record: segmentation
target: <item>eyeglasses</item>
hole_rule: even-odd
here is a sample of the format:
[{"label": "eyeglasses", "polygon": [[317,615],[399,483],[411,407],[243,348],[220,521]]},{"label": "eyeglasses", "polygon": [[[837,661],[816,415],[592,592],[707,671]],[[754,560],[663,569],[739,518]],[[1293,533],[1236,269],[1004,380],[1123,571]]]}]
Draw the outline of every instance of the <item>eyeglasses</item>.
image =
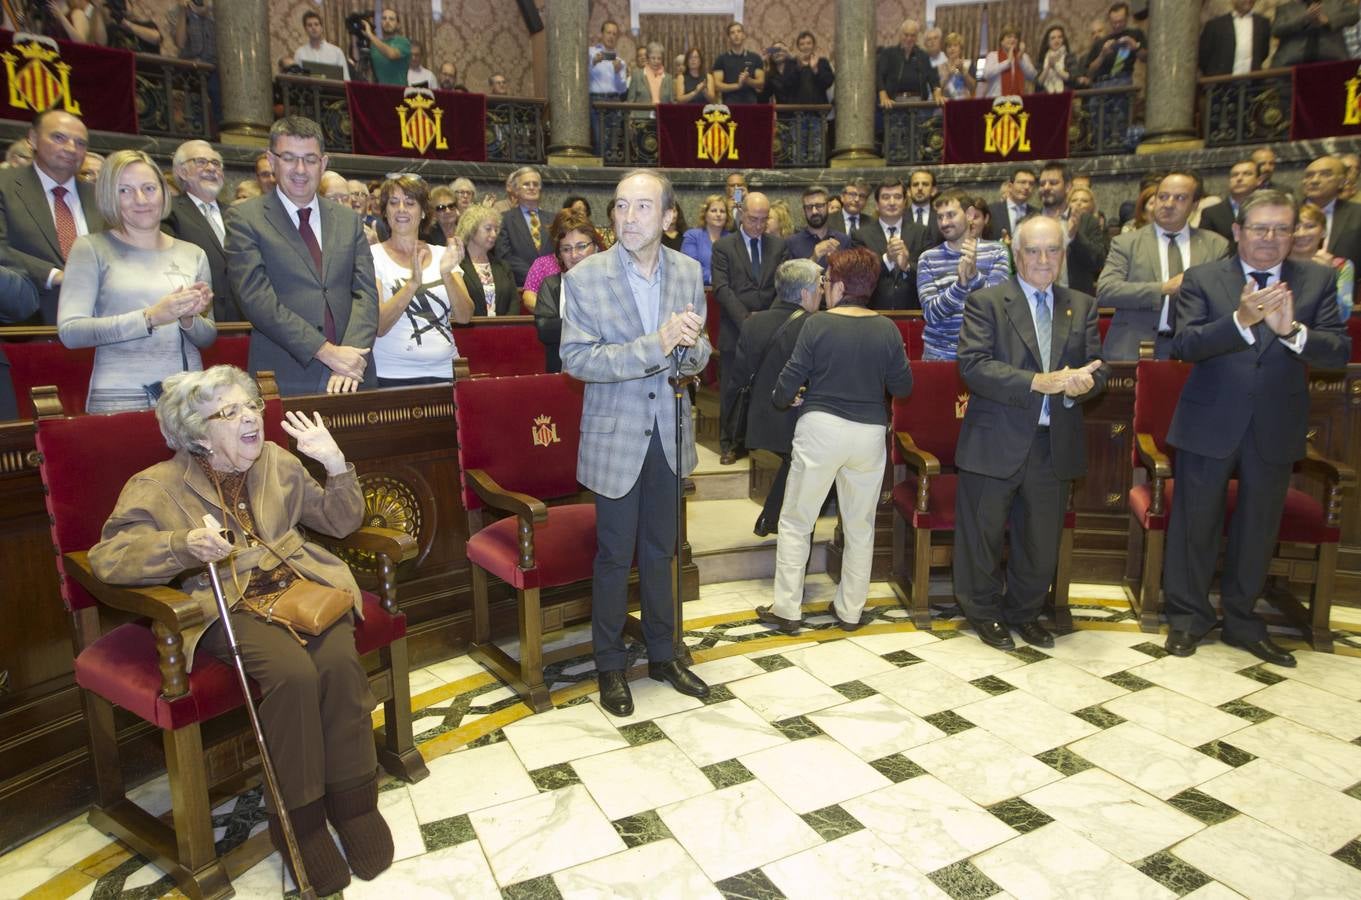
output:
[{"label": "eyeglasses", "polygon": [[560,253],[566,253],[573,252],[579,254],[585,253],[594,246],[591,242],[585,241],[573,244],[563,244],[558,247]]},{"label": "eyeglasses", "polygon": [[223,161],[219,159],[203,157],[196,157],[186,161],[199,169],[223,169]]},{"label": "eyeglasses", "polygon": [[218,420],[229,422],[237,421],[247,410],[259,414],[265,407],[265,402],[261,399],[254,399],[241,403],[230,403],[213,413],[204,417],[205,421]]},{"label": "eyeglasses", "polygon": [[434,206],[435,212],[444,212],[454,210],[458,208],[456,203],[441,203]]},{"label": "eyeglasses", "polygon": [[824,203],[806,203],[802,205],[805,210],[813,210],[826,209],[828,205],[825,201]]},{"label": "eyeglasses", "polygon": [[1242,230],[1254,238],[1272,238],[1292,236],[1295,230],[1295,225],[1274,225],[1253,224],[1241,226]]},{"label": "eyeglasses", "polygon": [[290,153],[279,154],[271,152],[278,159],[285,165],[291,167],[300,162],[304,164],[307,168],[314,168],[320,165],[322,161],[322,156],[315,154],[309,154],[301,156]]}]

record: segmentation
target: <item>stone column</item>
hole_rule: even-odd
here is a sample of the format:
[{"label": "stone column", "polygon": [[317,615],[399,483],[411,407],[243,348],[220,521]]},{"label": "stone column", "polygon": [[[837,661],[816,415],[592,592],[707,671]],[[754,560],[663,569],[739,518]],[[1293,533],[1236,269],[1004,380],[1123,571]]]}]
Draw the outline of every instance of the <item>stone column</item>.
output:
[{"label": "stone column", "polygon": [[589,16],[589,0],[555,0],[545,9],[548,65],[548,108],[551,121],[548,161],[550,165],[601,166],[602,160],[591,153],[589,78],[587,63]]},{"label": "stone column", "polygon": [[884,160],[874,154],[875,78],[876,17],[874,0],[841,0],[836,5],[835,44],[835,146],[831,163],[832,167],[857,167],[883,165]]},{"label": "stone column", "polygon": [[1149,5],[1147,73],[1145,115],[1146,133],[1138,152],[1145,153],[1198,148],[1202,145],[1194,129],[1194,113],[1198,89],[1197,82],[1198,37],[1200,30],[1200,5],[1182,0],[1151,0]]},{"label": "stone column", "polygon": [[272,65],[270,61],[268,23],[270,19],[269,0],[232,0],[214,4],[218,50],[218,74],[222,91],[223,120],[220,126],[223,143],[264,145],[273,119]]}]

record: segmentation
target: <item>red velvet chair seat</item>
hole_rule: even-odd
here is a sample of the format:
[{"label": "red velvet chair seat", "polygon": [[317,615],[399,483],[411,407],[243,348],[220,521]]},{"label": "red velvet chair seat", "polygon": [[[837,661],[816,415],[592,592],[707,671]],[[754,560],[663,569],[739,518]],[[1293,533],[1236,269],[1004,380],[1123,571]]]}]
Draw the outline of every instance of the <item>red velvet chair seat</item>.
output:
[{"label": "red velvet chair seat", "polygon": [[[953,531],[955,527],[957,475],[945,474],[932,477],[930,489],[930,511],[919,514],[915,509],[917,486],[917,477],[909,475],[905,480],[894,487],[892,494],[894,504],[900,515],[911,522],[914,528],[936,531]],[[1064,528],[1075,527],[1075,511],[1067,510],[1064,519]]]},{"label": "red velvet chair seat", "polygon": [[[1337,543],[1340,538],[1340,529],[1328,527],[1322,504],[1310,495],[1292,488],[1288,491],[1282,516],[1279,540],[1294,543]],[[1165,531],[1173,500],[1175,479],[1167,479],[1164,484],[1164,515],[1152,514],[1152,493],[1150,483],[1131,487],[1128,495],[1129,505],[1132,514],[1145,530]],[[1236,507],[1237,480],[1230,482],[1226,499],[1225,532]]]},{"label": "red velvet chair seat", "polygon": [[534,531],[535,566],[527,570],[519,568],[518,517],[508,516],[485,527],[469,538],[466,548],[469,560],[517,589],[553,587],[591,578],[596,548],[594,503],[579,503],[549,507],[546,521],[536,524]]}]

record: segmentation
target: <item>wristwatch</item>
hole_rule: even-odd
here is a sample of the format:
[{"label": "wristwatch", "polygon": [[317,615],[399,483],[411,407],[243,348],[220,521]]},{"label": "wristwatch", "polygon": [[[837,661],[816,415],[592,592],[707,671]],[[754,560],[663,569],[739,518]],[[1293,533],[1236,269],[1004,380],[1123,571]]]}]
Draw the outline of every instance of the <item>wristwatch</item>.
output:
[{"label": "wristwatch", "polygon": [[1290,331],[1280,336],[1282,340],[1289,342],[1294,340],[1304,327],[1299,321],[1292,320]]}]

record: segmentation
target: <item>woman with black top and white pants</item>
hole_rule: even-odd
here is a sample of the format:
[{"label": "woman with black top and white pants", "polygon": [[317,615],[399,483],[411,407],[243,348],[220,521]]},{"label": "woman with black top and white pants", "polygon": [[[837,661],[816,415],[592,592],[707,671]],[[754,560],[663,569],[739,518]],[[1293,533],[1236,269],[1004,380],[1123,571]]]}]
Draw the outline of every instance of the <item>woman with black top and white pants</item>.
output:
[{"label": "woman with black top and white pants", "polygon": [[794,433],[791,466],[779,522],[773,603],[756,610],[759,619],[785,633],[796,633],[801,625],[804,577],[812,531],[828,490],[835,482],[844,538],[841,577],[835,600],[828,611],[846,631],[858,629],[868,590],[873,548],[875,513],[886,463],[886,435],[889,422],[885,393],[903,397],[911,392],[912,378],[900,332],[892,322],[866,307],[879,276],[880,260],[866,247],[830,253],[827,271],[827,310],[808,319],[772,393],[776,407],[801,406]]}]

